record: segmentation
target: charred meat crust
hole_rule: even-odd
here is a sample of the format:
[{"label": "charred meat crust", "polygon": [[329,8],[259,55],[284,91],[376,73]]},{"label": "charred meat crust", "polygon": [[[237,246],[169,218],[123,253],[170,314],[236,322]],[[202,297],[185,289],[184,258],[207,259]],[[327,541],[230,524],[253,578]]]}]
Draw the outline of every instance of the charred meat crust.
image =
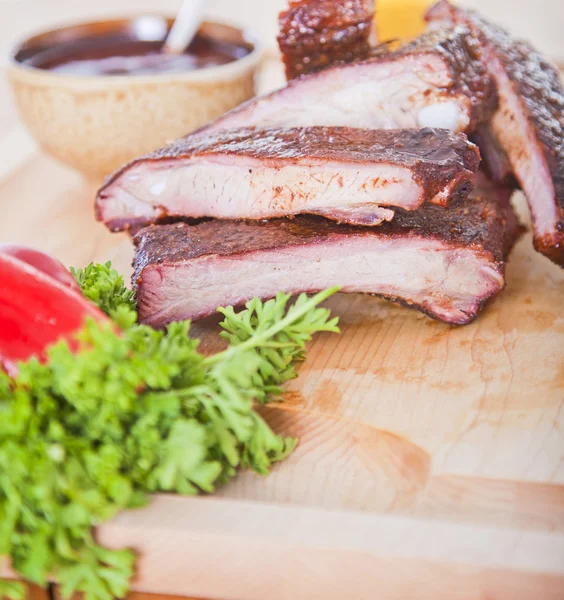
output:
[{"label": "charred meat crust", "polygon": [[539,140],[543,144],[545,153],[553,179],[556,193],[560,206],[564,208],[564,90],[558,70],[540,54],[526,41],[514,38],[504,29],[488,22],[472,11],[456,9],[447,2],[441,2],[429,11],[428,19],[433,20],[447,14],[454,21],[462,20],[475,29],[477,36],[485,39],[495,47],[497,54],[510,78],[517,96],[521,98],[526,106],[528,114],[535,127]]},{"label": "charred meat crust", "polygon": [[496,263],[503,263],[522,230],[508,200],[508,195],[499,194],[494,201],[481,196],[472,198],[462,205],[447,209],[429,205],[413,212],[398,210],[394,220],[373,228],[339,225],[319,217],[301,216],[291,220],[284,219],[252,222],[210,221],[193,226],[182,223],[148,227],[141,230],[133,239],[137,249],[135,257],[133,283],[137,284],[143,270],[147,265],[195,259],[207,255],[223,256],[240,255],[251,252],[318,243],[322,243],[329,238],[357,236],[410,236],[426,238],[433,237],[457,246],[470,247],[490,254]]},{"label": "charred meat crust", "polygon": [[406,56],[439,55],[448,67],[452,80],[451,84],[443,90],[446,96],[461,94],[468,98],[470,109],[470,121],[466,131],[473,131],[478,124],[489,119],[497,107],[498,100],[495,86],[483,63],[479,42],[466,26],[455,26],[426,33],[410,44],[396,51],[389,51],[385,45],[375,50],[375,55],[363,61],[356,61],[352,63],[334,65],[320,71],[308,74],[288,82],[286,87],[248,101],[233,109],[224,115],[198,129],[194,133],[199,133],[221,125],[223,120],[248,110],[255,104],[275,96],[281,91],[300,85],[306,80],[310,82],[319,77],[331,77],[332,73],[336,74],[343,69],[356,69],[360,65],[378,64],[400,59]]},{"label": "charred meat crust", "polygon": [[[190,136],[129,163],[108,178],[98,193],[98,198],[103,199],[108,188],[127,171],[140,163],[187,159],[194,156],[203,157],[213,155],[242,155],[259,160],[276,167],[302,160],[365,164],[370,162],[403,166],[411,170],[415,179],[425,191],[427,201],[432,199],[451,182],[452,199],[456,201],[467,196],[473,188],[473,174],[477,171],[480,161],[479,149],[463,135],[440,129],[402,130],[372,130],[341,127],[311,127],[305,128],[261,129],[251,128],[221,131],[203,136]],[[97,201],[97,218],[102,219],[102,212]],[[113,229],[125,224],[113,221],[110,225]],[[446,205],[450,199],[445,197],[441,204]],[[163,209],[162,219],[168,217]]]},{"label": "charred meat crust", "polygon": [[456,8],[446,0],[442,0],[430,9],[426,17],[430,21],[460,23],[470,27],[482,44],[488,44],[493,47],[509,78],[516,96],[524,104],[528,117],[534,126],[539,144],[545,157],[552,180],[559,212],[559,218],[552,235],[534,237],[535,248],[561,266],[564,266],[564,87],[558,70],[527,42],[513,37],[504,29],[485,20],[473,11]]},{"label": "charred meat crust", "polygon": [[465,26],[458,25],[451,29],[440,29],[428,32],[397,51],[398,55],[416,54],[428,51],[432,48],[435,52],[439,52],[449,66],[453,82],[452,93],[462,93],[469,99],[471,107],[471,122],[468,131],[475,129],[476,125],[487,120],[497,108],[498,102],[496,87],[484,63],[479,39]]},{"label": "charred meat crust", "polygon": [[161,160],[180,159],[209,154],[236,154],[267,161],[282,162],[306,159],[365,164],[371,162],[396,164],[422,170],[422,177],[427,163],[441,163],[447,166],[462,165],[466,169],[476,172],[480,161],[478,148],[468,141],[467,135],[454,133],[449,130],[432,128],[375,130],[344,127],[320,127],[276,128],[263,129],[254,127],[215,132],[205,136],[188,136],[129,164],[134,164],[144,160]]},{"label": "charred meat crust", "polygon": [[301,75],[317,71],[337,62],[350,62],[368,57],[371,50],[370,42],[374,9],[372,0],[349,0],[345,2],[336,2],[332,0],[293,0],[287,10],[281,12],[279,16],[279,31],[278,41],[285,65],[287,78],[292,79]]},{"label": "charred meat crust", "polygon": [[547,257],[562,268],[564,268],[564,218],[561,217],[555,232],[543,236],[535,235],[534,237],[533,244],[536,251]]}]

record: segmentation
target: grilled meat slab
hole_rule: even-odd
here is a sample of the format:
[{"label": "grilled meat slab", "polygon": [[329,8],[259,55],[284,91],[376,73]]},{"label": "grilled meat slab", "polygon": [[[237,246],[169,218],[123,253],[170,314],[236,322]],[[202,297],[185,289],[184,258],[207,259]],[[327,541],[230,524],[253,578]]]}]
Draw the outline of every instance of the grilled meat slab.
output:
[{"label": "grilled meat slab", "polygon": [[564,90],[558,71],[527,42],[513,38],[505,30],[486,21],[473,12],[457,8],[443,0],[429,11],[428,20],[441,23],[460,23],[471,28],[482,42],[485,64],[497,85],[500,104],[490,123],[491,129],[508,158],[514,173],[527,197],[533,221],[535,248],[559,265],[564,267]]},{"label": "grilled meat slab", "polygon": [[267,127],[340,126],[379,129],[437,127],[459,132],[473,130],[477,124],[488,119],[498,104],[495,88],[483,65],[478,41],[465,26],[445,30],[433,31],[395,52],[383,51],[378,55],[364,61],[334,66],[289,82],[287,86],[268,95],[253,99],[199,130],[209,132],[223,129],[253,126]]},{"label": "grilled meat slab", "polygon": [[289,79],[320,70],[334,63],[360,60],[368,57],[375,43],[374,30],[372,26],[374,14],[374,0],[348,0],[344,3],[333,0],[292,0],[287,10],[281,12],[279,16],[279,33],[278,40],[286,70],[286,74]]},{"label": "grilled meat slab", "polygon": [[436,129],[410,130],[367,130],[333,127],[264,130],[251,128],[188,137],[134,162],[119,170],[98,193],[96,214],[113,230],[142,225],[171,217],[241,219],[265,219],[306,213],[320,214],[336,221],[357,224],[376,225],[393,217],[392,206],[414,211],[426,201],[444,206],[452,199],[465,198],[474,186],[474,176],[480,161],[478,149],[464,135]]},{"label": "grilled meat slab", "polygon": [[381,296],[416,308],[439,320],[459,325],[471,322],[484,304],[503,288],[505,260],[520,231],[520,227],[512,210],[506,190],[497,190],[485,196],[472,196],[461,206],[446,208],[429,205],[413,212],[398,211],[393,221],[374,228],[339,225],[321,218],[302,216],[294,219],[257,222],[210,221],[192,227],[183,223],[146,227],[135,236],[134,280],[140,320],[157,328],[179,319],[198,319],[213,313],[218,306],[241,305],[255,296],[265,299],[272,297],[280,290],[290,293],[313,292],[338,284],[344,292],[361,292]]}]

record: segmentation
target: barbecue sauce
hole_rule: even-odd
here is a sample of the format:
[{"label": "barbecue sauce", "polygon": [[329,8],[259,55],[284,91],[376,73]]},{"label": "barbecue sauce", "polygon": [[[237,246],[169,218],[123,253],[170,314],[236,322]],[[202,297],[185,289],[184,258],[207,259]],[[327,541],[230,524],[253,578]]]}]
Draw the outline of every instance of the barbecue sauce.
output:
[{"label": "barbecue sauce", "polygon": [[37,68],[72,75],[104,76],[145,75],[186,72],[226,64],[242,58],[251,52],[252,46],[243,43],[239,44],[218,40],[199,34],[183,54],[169,54],[161,51],[164,37],[160,40],[141,40],[124,32],[113,33],[75,39],[45,47],[20,59],[22,63]]}]

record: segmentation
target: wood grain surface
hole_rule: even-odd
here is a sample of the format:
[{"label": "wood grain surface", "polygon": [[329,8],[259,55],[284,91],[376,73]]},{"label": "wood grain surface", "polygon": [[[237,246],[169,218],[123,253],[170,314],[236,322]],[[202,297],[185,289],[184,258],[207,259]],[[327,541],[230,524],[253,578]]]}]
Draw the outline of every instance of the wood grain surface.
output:
[{"label": "wood grain surface", "polygon": [[[190,499],[159,497],[148,510],[122,515],[100,531],[102,541],[115,546],[132,545],[142,556],[136,587],[147,591],[249,600],[340,597],[345,587],[364,599],[376,583],[380,598],[451,598],[453,589],[465,591],[455,598],[564,598],[564,448],[563,437],[564,365],[563,272],[532,251],[529,234],[518,245],[508,266],[508,288],[474,325],[454,329],[403,308],[362,296],[338,296],[327,303],[341,318],[343,334],[317,336],[297,380],[291,384],[284,405],[263,409],[265,417],[278,430],[302,438],[294,455],[267,479],[245,472],[218,493],[220,498]],[[94,186],[43,155],[34,153],[0,181],[0,240],[31,244],[54,253],[67,264],[82,265],[91,260],[112,260],[121,271],[128,272],[132,249],[127,236],[111,235],[92,220],[91,208]],[[217,346],[217,325],[211,320],[195,326],[209,352]]]},{"label": "wood grain surface", "polygon": [[[379,599],[550,600],[564,597],[564,272],[533,251],[529,233],[518,243],[507,268],[507,288],[473,325],[454,329],[417,313],[374,298],[338,295],[326,304],[341,318],[342,334],[317,336],[297,380],[289,384],[285,404],[262,409],[265,418],[277,430],[302,439],[294,455],[265,479],[246,472],[212,498],[156,497],[148,509],[123,514],[99,531],[99,539],[110,546],[132,546],[141,553],[135,590],[224,599],[259,600],[332,598]],[[24,243],[51,252],[69,266],[110,259],[118,269],[129,275],[132,247],[126,235],[111,235],[93,219],[92,206],[96,185],[41,154],[14,116],[4,85],[0,81],[0,241]],[[218,348],[217,319],[195,324],[206,352]],[[272,64],[265,74],[265,87],[272,87],[280,78],[279,65]],[[515,202],[524,221],[528,220],[523,199],[517,195]],[[132,594],[131,600],[151,600],[145,596]]]}]

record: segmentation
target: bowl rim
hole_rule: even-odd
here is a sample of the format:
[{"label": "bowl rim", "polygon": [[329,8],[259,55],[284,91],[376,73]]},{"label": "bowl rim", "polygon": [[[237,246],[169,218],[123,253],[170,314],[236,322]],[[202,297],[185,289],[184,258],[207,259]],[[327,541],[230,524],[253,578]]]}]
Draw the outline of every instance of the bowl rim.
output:
[{"label": "bowl rim", "polygon": [[103,23],[116,23],[131,21],[144,17],[157,17],[169,20],[174,19],[173,15],[150,11],[122,16],[113,16],[108,19],[101,18],[74,22],[36,31],[12,43],[9,50],[7,66],[8,74],[18,77],[29,78],[51,84],[74,85],[101,85],[105,86],[142,85],[160,83],[176,83],[185,82],[202,83],[224,78],[232,79],[257,66],[263,57],[265,49],[258,37],[247,27],[231,21],[216,19],[204,19],[201,25],[217,25],[237,30],[245,40],[252,44],[253,48],[246,56],[222,65],[216,65],[190,71],[167,73],[157,73],[145,75],[90,75],[61,73],[24,64],[16,59],[16,55],[26,43],[35,38],[82,26]]}]

